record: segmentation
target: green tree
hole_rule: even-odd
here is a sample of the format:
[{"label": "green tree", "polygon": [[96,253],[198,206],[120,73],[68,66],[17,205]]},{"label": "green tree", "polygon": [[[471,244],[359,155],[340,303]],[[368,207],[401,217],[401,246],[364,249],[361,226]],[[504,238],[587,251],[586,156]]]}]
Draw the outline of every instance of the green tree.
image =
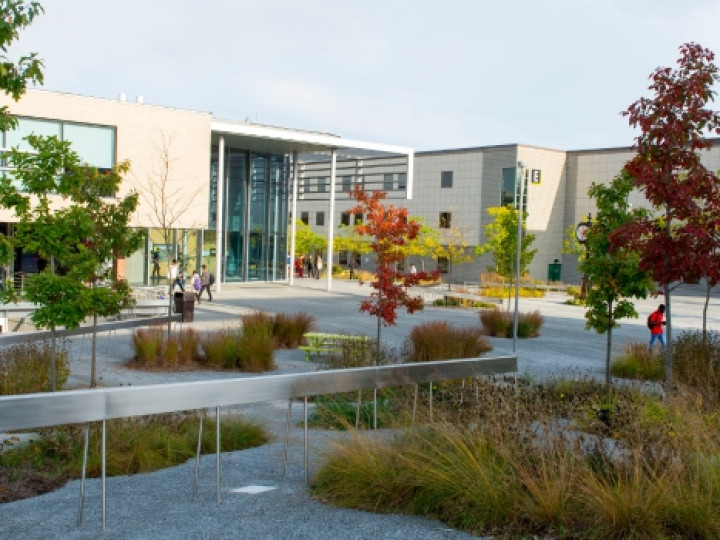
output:
[{"label": "green tree", "polygon": [[666,381],[667,391],[672,389],[672,322],[671,291],[677,283],[717,274],[716,269],[709,266],[717,264],[715,236],[716,225],[720,211],[720,183],[716,175],[702,164],[700,151],[710,148],[709,134],[720,134],[720,114],[707,106],[715,97],[714,87],[720,79],[712,52],[695,43],[681,45],[676,69],[658,67],[650,76],[653,98],[642,98],[630,105],[625,113],[631,125],[641,132],[635,139],[636,155],[624,167],[633,178],[635,187],[640,188],[657,213],[627,224],[613,235],[614,245],[629,245],[641,254],[641,266],[663,287],[667,314]]},{"label": "green tree", "polygon": [[[12,149],[7,156],[7,164],[13,171],[0,178],[0,205],[13,211],[18,221],[12,241],[13,247],[38,254],[45,263],[40,272],[27,278],[24,293],[27,300],[38,305],[31,318],[37,327],[51,329],[53,355],[51,369],[51,390],[55,390],[55,335],[57,327],[76,328],[90,315],[109,315],[119,312],[129,300],[129,286],[117,280],[106,290],[96,287],[100,281],[112,281],[112,257],[127,255],[139,247],[142,237],[127,226],[137,204],[135,193],[118,200],[112,199],[129,164],[123,164],[107,173],[100,173],[94,168],[82,165],[68,142],[60,141],[55,137],[28,136],[27,141],[33,150],[29,152]],[[6,301],[16,301],[16,290],[9,285],[0,296]]]},{"label": "green tree", "polygon": [[[25,93],[28,83],[43,83],[42,62],[37,56],[36,52],[13,61],[4,54],[0,55],[0,89],[16,101]],[[16,0],[0,0],[0,48],[3,53],[7,53],[9,46],[19,38],[19,32],[29,26],[38,14],[43,12],[42,6],[37,1],[27,2]],[[0,111],[0,131],[6,131],[15,126],[17,121],[11,114],[7,106],[1,106]]]},{"label": "green tree", "polygon": [[640,256],[638,252],[625,246],[612,246],[610,239],[612,233],[625,224],[644,217],[648,213],[643,209],[631,209],[626,200],[633,188],[633,179],[623,170],[608,186],[593,183],[588,192],[589,196],[595,199],[598,210],[597,217],[586,233],[586,257],[581,261],[580,270],[586,274],[592,284],[586,298],[586,329],[594,328],[598,333],[607,333],[605,367],[605,382],[610,385],[610,358],[612,346],[612,328],[619,326],[618,319],[638,316],[631,298],[645,298],[655,285],[648,273],[640,268]]},{"label": "green tree", "polygon": [[[486,253],[492,253],[494,258],[494,265],[488,266],[487,269],[496,273],[511,283],[516,274],[518,218],[518,211],[510,205],[503,207],[493,207],[488,209],[488,213],[495,219],[485,227],[485,234],[488,240],[485,244],[475,247],[476,256],[480,256]],[[535,235],[526,233],[525,213],[522,223],[522,233],[520,255],[520,274],[524,274],[538,250],[530,248],[535,239]],[[510,288],[507,292],[510,296]]]},{"label": "green tree", "polygon": [[372,252],[372,244],[367,238],[361,235],[356,231],[354,226],[342,225],[338,228],[338,234],[334,236],[333,244],[335,252],[343,251],[347,251],[350,258],[356,254],[364,254]]},{"label": "green tree", "polygon": [[296,220],[296,252],[300,254],[308,255],[315,252],[323,252],[327,247],[327,238],[324,236],[314,231],[311,227],[300,220]]}]

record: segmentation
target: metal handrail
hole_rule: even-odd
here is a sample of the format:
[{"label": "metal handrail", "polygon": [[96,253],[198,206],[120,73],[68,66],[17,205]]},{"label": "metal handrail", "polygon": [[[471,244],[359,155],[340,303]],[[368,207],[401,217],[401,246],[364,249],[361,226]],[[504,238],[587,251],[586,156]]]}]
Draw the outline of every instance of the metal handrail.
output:
[{"label": "metal handrail", "polygon": [[[287,399],[304,398],[304,423],[305,475],[308,476],[308,445],[307,398],[311,396],[422,383],[517,372],[517,355],[498,357],[464,359],[333,370],[285,375],[270,375],[232,379],[138,386],[78,390],[50,393],[40,393],[0,397],[0,432],[68,424],[102,422],[102,523],[105,530],[105,476],[106,420],[197,409],[215,409],[217,419],[216,438],[220,438],[220,407]],[[216,453],[217,499],[220,502],[220,449],[217,443]],[[83,467],[79,521],[82,515],[84,489],[85,461]],[[87,453],[88,428],[85,429],[85,457]],[[196,470],[196,484],[200,457],[198,451]],[[198,438],[202,435],[202,416]]]}]

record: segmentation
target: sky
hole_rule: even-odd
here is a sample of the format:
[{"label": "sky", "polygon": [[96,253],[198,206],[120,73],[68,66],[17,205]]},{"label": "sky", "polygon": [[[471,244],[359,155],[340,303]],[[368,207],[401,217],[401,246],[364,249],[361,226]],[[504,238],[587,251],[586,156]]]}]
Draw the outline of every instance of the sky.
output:
[{"label": "sky", "polygon": [[682,43],[694,41],[720,55],[720,3],[716,0],[467,0],[40,0],[45,10],[7,53],[10,59],[33,50],[45,61],[44,89],[114,99],[124,92],[130,102],[142,95],[144,103],[212,113],[215,118],[333,133],[350,139],[411,147],[418,151],[515,143],[568,150],[631,146],[635,133],[620,112],[641,97],[650,97],[648,76],[659,66],[675,66]]}]

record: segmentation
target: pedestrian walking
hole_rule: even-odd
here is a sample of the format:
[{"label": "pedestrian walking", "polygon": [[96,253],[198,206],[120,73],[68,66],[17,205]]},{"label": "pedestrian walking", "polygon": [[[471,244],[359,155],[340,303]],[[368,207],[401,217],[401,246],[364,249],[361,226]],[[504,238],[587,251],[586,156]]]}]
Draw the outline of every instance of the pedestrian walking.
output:
[{"label": "pedestrian walking", "polygon": [[177,261],[176,259],[173,259],[168,269],[168,277],[172,290],[176,286],[180,288],[180,290],[184,292],[184,286],[181,277]]},{"label": "pedestrian walking", "polygon": [[649,350],[652,354],[654,344],[657,340],[660,344],[661,352],[665,351],[666,346],[664,338],[664,326],[666,325],[666,321],[664,320],[665,306],[664,304],[660,304],[657,310],[652,313],[648,316],[647,323],[650,333]]},{"label": "pedestrian walking", "polygon": [[152,264],[153,266],[151,278],[153,282],[159,281],[160,277],[160,254],[159,250],[156,246],[152,252]]},{"label": "pedestrian walking", "polygon": [[195,294],[196,300],[199,305],[200,302],[200,294],[202,290],[202,284],[200,276],[197,269],[193,271],[191,279],[192,289]]},{"label": "pedestrian walking", "polygon": [[198,295],[198,300],[200,300],[203,291],[207,291],[209,301],[212,301],[211,287],[214,283],[214,277],[208,270],[206,265],[202,263],[201,268],[200,280],[201,282],[201,289]]}]

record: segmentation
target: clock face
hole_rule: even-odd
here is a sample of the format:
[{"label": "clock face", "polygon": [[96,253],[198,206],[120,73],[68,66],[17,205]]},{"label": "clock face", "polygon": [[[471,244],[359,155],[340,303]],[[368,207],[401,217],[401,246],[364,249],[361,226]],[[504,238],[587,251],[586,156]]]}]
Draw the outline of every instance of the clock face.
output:
[{"label": "clock face", "polygon": [[586,234],[587,236],[587,231],[589,228],[589,224],[585,223],[579,223],[576,229],[576,237],[579,242],[584,243],[587,239]]}]

